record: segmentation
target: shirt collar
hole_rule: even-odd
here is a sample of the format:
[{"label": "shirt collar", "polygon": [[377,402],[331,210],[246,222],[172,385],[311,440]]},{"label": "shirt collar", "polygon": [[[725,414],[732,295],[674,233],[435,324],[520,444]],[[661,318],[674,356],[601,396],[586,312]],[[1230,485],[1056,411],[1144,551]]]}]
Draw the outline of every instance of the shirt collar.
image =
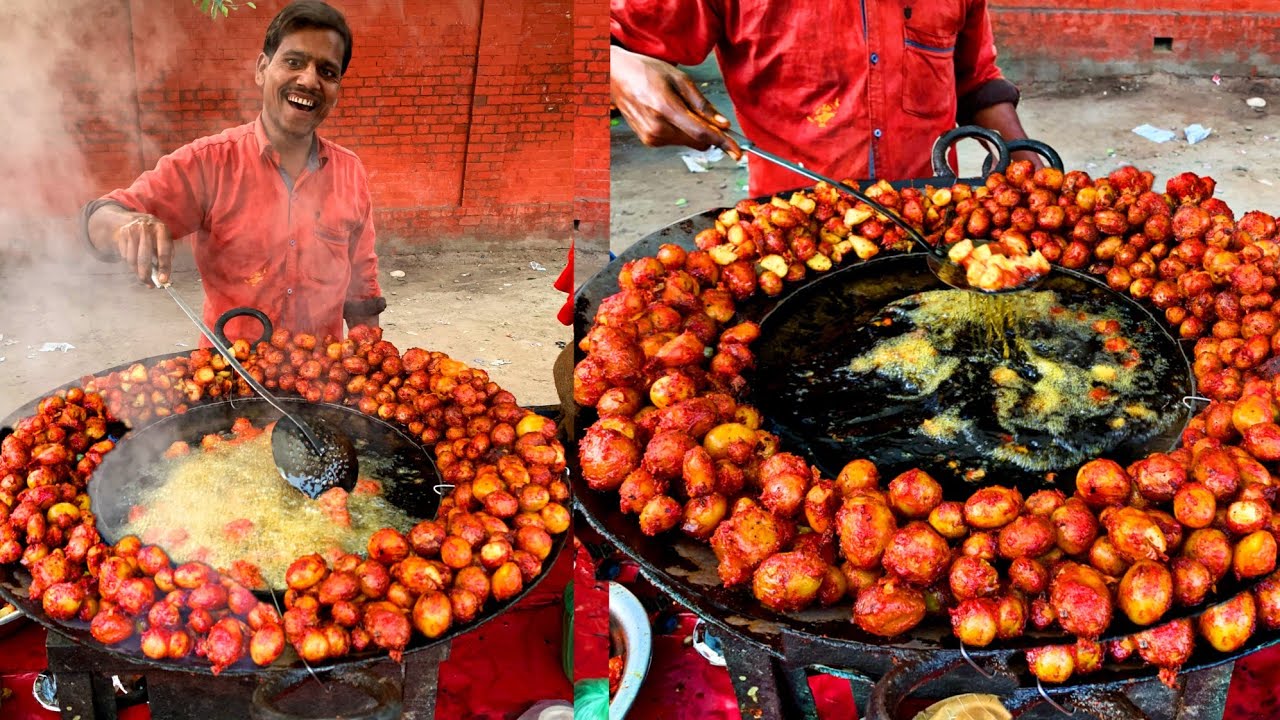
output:
[{"label": "shirt collar", "polygon": [[[328,162],[329,158],[328,142],[321,139],[318,133],[314,133],[312,145],[307,164],[308,168],[314,171]],[[255,136],[259,145],[262,156],[274,162],[279,165],[279,157],[265,132],[265,128],[260,114],[253,123]]]}]

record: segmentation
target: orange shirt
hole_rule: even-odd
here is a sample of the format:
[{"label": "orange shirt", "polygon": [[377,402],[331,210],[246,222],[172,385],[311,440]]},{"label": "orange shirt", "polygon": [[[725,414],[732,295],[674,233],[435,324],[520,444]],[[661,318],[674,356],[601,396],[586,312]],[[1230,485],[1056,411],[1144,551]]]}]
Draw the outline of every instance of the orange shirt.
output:
[{"label": "orange shirt", "polygon": [[[675,64],[696,65],[714,49],[742,132],[761,147],[836,179],[882,178],[891,180],[932,177],[930,154],[935,140],[977,109],[1018,98],[1016,89],[1001,77],[985,0],[615,0],[611,0],[611,34],[623,48]],[[812,181],[754,157],[749,157],[751,196],[760,196],[811,185]]]},{"label": "orange shirt", "polygon": [[[261,309],[279,329],[343,337],[343,316],[376,315],[385,307],[378,281],[371,199],[365,170],[355,154],[319,136],[312,160],[289,187],[259,119],[191,143],[160,159],[155,169],[143,173],[129,188],[114,191],[103,197],[134,211],[150,213],[165,223],[174,239],[193,236],[193,251],[206,296],[202,317],[210,327],[228,309],[245,306]],[[257,340],[262,330],[254,319],[236,318],[224,328],[229,339]]]}]

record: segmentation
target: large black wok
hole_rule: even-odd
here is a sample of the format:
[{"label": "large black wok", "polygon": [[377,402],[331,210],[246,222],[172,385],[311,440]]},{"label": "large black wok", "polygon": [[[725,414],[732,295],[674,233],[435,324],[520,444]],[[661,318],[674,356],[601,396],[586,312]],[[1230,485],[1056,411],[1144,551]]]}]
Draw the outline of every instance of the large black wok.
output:
[{"label": "large black wok", "polygon": [[[246,416],[259,426],[276,418],[276,414],[263,400],[248,398],[209,403],[193,407],[185,413],[155,420],[137,427],[116,426],[117,447],[108,454],[87,485],[100,532],[108,543],[118,539],[118,530],[140,488],[158,480],[147,472],[148,465],[175,440],[198,441],[206,433],[227,431],[236,417]],[[316,404],[302,409],[339,422],[360,450],[395,459],[395,482],[387,484],[387,499],[417,518],[432,517],[440,499],[433,489],[439,480],[429,450],[391,424],[338,405]],[[32,576],[20,564],[0,565],[0,596],[47,628],[86,646],[113,653],[141,666],[211,675],[210,663],[193,655],[180,660],[153,660],[141,654],[138,635],[117,646],[104,647],[90,635],[88,623],[55,621],[45,615],[39,603],[27,598]],[[479,618],[470,624],[454,625],[446,633],[432,640],[415,632],[405,654],[446,643],[502,614],[529,593],[545,576],[545,571],[513,598],[486,606]],[[305,665],[289,646],[274,664],[261,669],[246,658],[222,672],[227,675],[249,675],[267,672],[297,672]],[[373,650],[310,666],[314,669],[351,668],[375,664],[388,658],[385,651]],[[74,381],[45,393],[0,420],[0,428],[9,428],[22,418],[34,415],[39,399],[81,385]],[[552,567],[565,543],[566,533],[554,538],[551,553],[544,561],[544,569]],[[177,353],[134,361],[147,366],[184,354]],[[136,364],[131,362],[96,373],[102,377]],[[553,414],[559,408],[533,408],[543,414]],[[301,399],[288,399],[290,404],[309,405]],[[258,593],[263,600],[272,601],[270,593]]]},{"label": "large black wok", "polygon": [[[723,589],[716,571],[717,561],[710,547],[673,531],[657,538],[643,535],[635,518],[620,512],[617,493],[599,493],[580,485],[575,492],[576,503],[589,523],[640,566],[647,577],[679,602],[719,628],[791,666],[830,664],[838,656],[842,667],[879,678],[899,663],[917,664],[926,659],[939,663],[964,662],[961,648],[944,618],[931,617],[904,637],[885,639],[863,633],[852,623],[849,605],[790,614],[776,614],[758,603],[748,589]],[[664,242],[695,250],[693,239],[700,231],[714,226],[719,210],[697,214],[657,231],[634,244],[579,289],[575,299],[575,337],[586,335],[601,301],[618,291],[617,274],[625,262],[644,256],[653,256]],[[997,647],[967,650],[967,654],[985,666],[1008,669],[1011,687],[1037,688],[1037,680],[1026,668],[1023,652],[1026,648],[1074,642],[1074,638],[1061,633],[1030,632],[1014,641],[1000,641]],[[839,272],[855,275],[881,266],[868,263],[865,269],[855,267],[787,286],[778,298],[754,297],[738,306],[739,317],[766,321],[769,312],[821,282],[839,282]],[[1069,692],[1078,687],[1127,682],[1156,675],[1156,667],[1135,665],[1107,666],[1101,673],[1079,676],[1050,692]],[[1280,642],[1280,631],[1259,632],[1240,651],[1220,654],[1202,642],[1184,669],[1188,671],[1220,664]],[[922,254],[883,258],[883,268],[916,276],[929,276]],[[1185,415],[1173,429],[1129,451],[1170,450],[1185,422]],[[1123,636],[1139,630],[1121,616],[1113,624],[1107,637]],[[592,408],[578,408],[578,437],[597,419]],[[1171,363],[1186,370],[1186,360],[1177,343],[1170,340]],[[1219,586],[1218,601],[1231,597],[1241,586]],[[1205,607],[1176,609],[1167,619],[1199,613]],[[1072,272],[1071,277],[1092,283],[1110,293],[1100,282]],[[1169,389],[1180,403],[1183,386],[1174,383]],[[784,441],[782,450],[805,452]],[[917,180],[896,186],[923,184]],[[575,465],[573,478],[581,478]],[[1068,273],[1055,268],[1056,276]]]}]

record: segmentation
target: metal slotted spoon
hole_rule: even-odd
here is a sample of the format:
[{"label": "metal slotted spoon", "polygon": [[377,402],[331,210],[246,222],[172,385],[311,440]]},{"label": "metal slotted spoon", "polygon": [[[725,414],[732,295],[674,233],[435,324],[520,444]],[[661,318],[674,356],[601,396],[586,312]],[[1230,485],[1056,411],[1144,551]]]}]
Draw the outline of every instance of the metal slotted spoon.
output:
[{"label": "metal slotted spoon", "polygon": [[274,461],[280,474],[290,485],[314,499],[327,490],[337,486],[350,491],[358,480],[358,462],[354,446],[348,437],[317,420],[308,424],[284,408],[281,403],[244,368],[220,337],[210,329],[169,283],[160,283],[158,275],[158,267],[153,263],[151,278],[154,285],[167,291],[169,295],[240,377],[259,395],[283,416],[272,429],[271,440]]}]

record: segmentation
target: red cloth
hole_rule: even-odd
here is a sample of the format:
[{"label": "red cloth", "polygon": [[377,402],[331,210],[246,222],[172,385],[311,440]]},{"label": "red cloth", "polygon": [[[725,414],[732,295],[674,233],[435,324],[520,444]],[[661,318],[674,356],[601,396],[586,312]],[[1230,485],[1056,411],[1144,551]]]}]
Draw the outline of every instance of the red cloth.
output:
[{"label": "red cloth", "polygon": [[574,544],[575,555],[574,576],[574,681],[608,677],[608,661],[611,649],[610,638],[609,591],[607,583],[596,580],[594,576],[595,567],[586,548],[575,537]]},{"label": "red cloth", "polygon": [[[142,174],[129,188],[116,190],[104,196],[133,210],[153,214],[166,224],[175,239],[194,234],[193,251],[207,293],[202,317],[210,327],[223,312],[240,305],[263,310],[276,326],[317,335],[343,336],[343,303],[380,299],[371,197],[364,168],[354,153],[318,136],[317,167],[304,169],[294,182],[292,194],[280,174],[278,154],[271,146],[259,120],[193,142],[160,159],[155,169]],[[226,326],[227,336],[255,341],[262,332],[254,320],[239,317]]]},{"label": "red cloth", "polygon": [[[611,0],[611,33],[626,49],[677,64],[700,64],[714,47],[742,132],[760,146],[836,179],[867,178],[901,179],[932,176],[929,155],[935,139],[955,126],[959,99],[1000,78],[986,0],[792,0]],[[802,177],[750,156],[750,196],[760,196],[813,184]]]},{"label": "red cloth", "polygon": [[[568,547],[548,571],[548,576],[509,612],[453,640],[449,658],[440,666],[436,720],[505,720],[517,717],[537,701],[560,699],[572,701],[572,687],[561,666],[563,594],[573,570],[573,554]],[[32,685],[38,672],[46,667],[44,629],[34,624],[0,642],[0,683],[15,694],[0,707],[0,718],[7,720],[58,720],[58,714],[44,710],[32,699]],[[150,716],[146,706],[136,706],[121,713],[121,720],[147,720]]]},{"label": "red cloth", "polygon": [[554,287],[561,292],[565,292],[569,295],[557,316],[560,323],[567,326],[573,324],[574,260],[574,242],[571,241],[566,266],[555,282]]}]

